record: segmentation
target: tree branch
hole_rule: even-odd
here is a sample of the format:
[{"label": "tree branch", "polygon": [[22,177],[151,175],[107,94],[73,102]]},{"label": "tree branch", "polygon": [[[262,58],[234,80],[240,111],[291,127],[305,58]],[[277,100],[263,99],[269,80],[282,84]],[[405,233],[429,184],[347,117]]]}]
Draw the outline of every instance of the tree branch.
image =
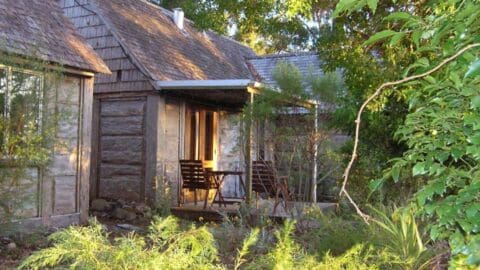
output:
[{"label": "tree branch", "polygon": [[355,121],[356,126],[355,130],[354,145],[351,157],[351,159],[346,168],[343,176],[344,178],[341,189],[339,193],[339,196],[345,195],[349,201],[354,207],[358,215],[360,215],[366,224],[372,218],[363,212],[351,197],[346,189],[347,184],[349,179],[350,173],[354,163],[358,156],[358,149],[360,133],[361,119],[362,115],[368,104],[381,94],[385,88],[402,84],[411,81],[425,77],[437,71],[445,65],[454,60],[467,51],[471,49],[476,47],[480,47],[480,43],[475,43],[467,46],[461,49],[456,53],[450,57],[444,60],[432,69],[426,72],[417,75],[413,75],[396,81],[383,83],[381,86],[379,86],[373,94],[367,98],[360,108],[357,114],[357,117]]}]

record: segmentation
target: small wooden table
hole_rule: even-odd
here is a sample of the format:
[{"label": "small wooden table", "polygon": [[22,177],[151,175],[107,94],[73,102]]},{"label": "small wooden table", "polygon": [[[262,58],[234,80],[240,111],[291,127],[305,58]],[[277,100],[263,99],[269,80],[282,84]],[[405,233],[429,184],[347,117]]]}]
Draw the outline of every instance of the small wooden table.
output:
[{"label": "small wooden table", "polygon": [[[221,191],[222,186],[226,176],[238,176],[239,182],[240,180],[240,185],[243,189],[244,192],[246,190],[245,185],[242,177],[244,173],[240,171],[224,171],[226,170],[218,171],[212,170],[207,172],[211,177],[215,183],[218,188],[213,201],[212,203],[218,203],[220,207],[222,203],[226,206],[227,203],[234,203],[237,201],[227,201],[223,195]],[[244,197],[239,197],[235,199],[244,199]],[[215,200],[217,196],[218,194],[218,200]]]}]

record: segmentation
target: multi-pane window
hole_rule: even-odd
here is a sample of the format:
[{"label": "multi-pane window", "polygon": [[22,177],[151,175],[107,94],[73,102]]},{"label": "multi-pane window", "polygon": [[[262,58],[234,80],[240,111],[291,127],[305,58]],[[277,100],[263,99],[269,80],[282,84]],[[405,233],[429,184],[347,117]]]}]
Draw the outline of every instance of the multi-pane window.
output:
[{"label": "multi-pane window", "polygon": [[32,72],[14,69],[14,68],[0,66],[0,114],[1,120],[0,143],[4,144],[9,137],[20,135],[26,131],[31,129],[38,130],[40,126],[41,119],[42,83],[42,79],[41,75]]}]

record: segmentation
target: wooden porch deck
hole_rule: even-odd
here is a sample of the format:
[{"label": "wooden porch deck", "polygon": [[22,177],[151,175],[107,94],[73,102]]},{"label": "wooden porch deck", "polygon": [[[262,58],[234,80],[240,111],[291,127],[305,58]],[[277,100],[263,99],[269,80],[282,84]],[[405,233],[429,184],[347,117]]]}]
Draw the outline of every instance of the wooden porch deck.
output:
[{"label": "wooden porch deck", "polygon": [[[171,209],[172,214],[180,218],[189,220],[200,221],[206,221],[221,222],[224,218],[224,216],[233,217],[238,216],[239,212],[240,204],[227,204],[227,206],[222,205],[221,207],[217,204],[212,205],[206,209],[203,209],[203,203],[199,203],[196,205],[193,203],[188,203],[181,206],[173,207]],[[280,220],[288,218],[294,218],[300,215],[306,207],[312,207],[312,203],[302,202],[288,202],[289,213],[286,212],[282,205],[279,205],[275,213],[273,213],[273,201],[261,200],[258,204],[256,214],[264,213],[273,219]],[[324,212],[336,211],[337,207],[337,203],[316,203],[316,206]],[[253,202],[253,206],[255,207],[255,202]]]}]

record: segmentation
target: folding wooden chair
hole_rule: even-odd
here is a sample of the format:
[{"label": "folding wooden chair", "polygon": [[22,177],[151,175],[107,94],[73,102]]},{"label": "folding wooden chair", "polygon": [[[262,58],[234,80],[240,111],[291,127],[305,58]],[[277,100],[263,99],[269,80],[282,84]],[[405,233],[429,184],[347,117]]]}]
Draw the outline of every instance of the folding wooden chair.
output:
[{"label": "folding wooden chair", "polygon": [[280,204],[282,198],[284,204],[284,208],[287,212],[287,202],[289,199],[289,194],[287,180],[288,177],[284,176],[277,176],[276,171],[271,161],[253,161],[252,166],[252,191],[256,192],[257,203],[259,194],[266,194],[270,198],[275,198],[275,202],[273,212],[275,214],[277,206]]},{"label": "folding wooden chair", "polygon": [[208,200],[209,192],[210,189],[216,189],[218,188],[215,183],[215,181],[211,181],[210,176],[204,168],[202,160],[180,160],[180,167],[182,179],[182,197],[183,195],[183,189],[188,189],[194,192],[194,198],[195,206],[197,203],[197,194],[196,190],[206,190],[206,193],[204,201],[204,209],[206,209]]}]

